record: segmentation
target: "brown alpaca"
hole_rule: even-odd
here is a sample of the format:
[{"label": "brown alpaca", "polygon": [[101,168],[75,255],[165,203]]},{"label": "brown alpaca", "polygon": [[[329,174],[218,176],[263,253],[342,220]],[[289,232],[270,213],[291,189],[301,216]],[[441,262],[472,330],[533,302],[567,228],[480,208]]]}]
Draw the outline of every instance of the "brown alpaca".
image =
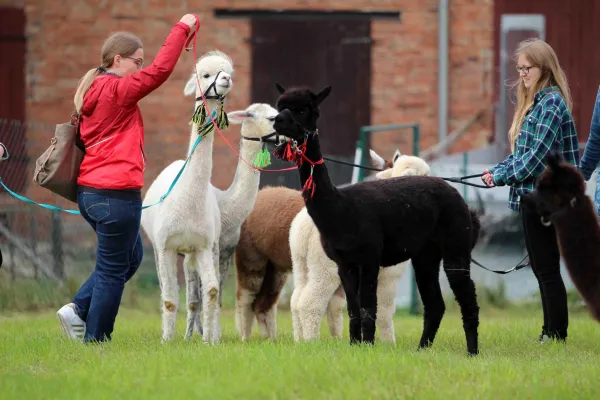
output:
[{"label": "brown alpaca", "polygon": [[[265,187],[258,193],[254,207],[251,213],[242,225],[240,237],[234,256],[236,272],[236,326],[242,340],[247,340],[250,336],[255,315],[263,337],[276,337],[276,308],[281,291],[292,271],[292,262],[289,243],[289,232],[292,221],[305,205],[301,192],[285,187]],[[371,151],[371,164],[379,169],[393,168],[393,160],[386,160]],[[343,299],[345,295],[341,285],[336,292],[337,296]]]},{"label": "brown alpaca", "polygon": [[585,193],[584,176],[572,165],[563,161],[560,155],[555,153],[547,157],[546,161],[548,166],[538,179],[535,191],[522,197],[523,206],[536,211],[541,215],[542,222],[548,224],[552,223],[555,227],[560,251],[574,285],[584,300],[594,318],[600,322],[600,226],[591,200]]},{"label": "brown alpaca", "polygon": [[263,336],[274,338],[276,334],[275,314],[278,297],[291,271],[291,256],[288,242],[289,228],[292,220],[304,206],[304,201],[298,191],[284,187],[265,187],[259,192],[252,212],[242,225],[239,241],[235,251],[236,284],[236,327],[243,340],[247,340],[250,335],[255,314]]}]

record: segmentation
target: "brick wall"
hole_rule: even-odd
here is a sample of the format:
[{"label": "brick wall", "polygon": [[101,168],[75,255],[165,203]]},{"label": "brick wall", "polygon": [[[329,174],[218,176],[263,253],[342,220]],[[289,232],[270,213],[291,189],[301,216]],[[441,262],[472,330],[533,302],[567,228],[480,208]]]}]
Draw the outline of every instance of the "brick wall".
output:
[{"label": "brick wall", "polygon": [[[111,31],[129,30],[138,34],[144,42],[146,61],[153,58],[172,27],[185,12],[197,13],[202,18],[198,54],[217,47],[231,56],[235,65],[234,88],[228,99],[227,110],[244,109],[250,102],[251,67],[249,36],[249,21],[242,19],[217,20],[213,18],[213,8],[250,8],[279,9],[284,7],[284,0],[237,0],[188,1],[180,0],[94,1],[90,0],[56,1],[33,0],[25,1],[0,0],[0,5],[13,5],[25,8],[28,20],[27,88],[26,93],[28,119],[50,123],[66,121],[72,108],[72,97],[79,78],[89,69],[99,65],[101,44]],[[417,122],[421,124],[421,150],[437,143],[437,39],[438,31],[437,0],[337,0],[326,2],[322,0],[303,0],[294,7],[314,9],[353,9],[402,11],[401,21],[377,20],[373,22],[372,124]],[[452,0],[450,14],[449,131],[456,129],[470,119],[482,106],[488,110],[487,117],[471,128],[465,138],[455,145],[451,151],[461,151],[484,144],[491,131],[491,63],[493,0]],[[189,139],[188,121],[193,110],[193,99],[183,97],[183,88],[192,71],[193,55],[184,52],[170,80],[140,103],[146,126],[146,148],[149,164],[146,174],[146,188],[162,168],[174,160],[185,156]],[[219,137],[215,139],[213,181],[216,186],[223,188],[230,184],[236,164],[235,155]],[[380,133],[374,139],[374,147],[388,156],[391,148],[401,145],[396,133]],[[34,161],[47,145],[52,132],[38,132],[30,136],[31,157]],[[32,185],[27,195],[42,201],[58,201],[47,196],[47,192]],[[233,125],[224,134],[237,149],[240,127]],[[401,148],[408,152],[412,145],[408,140]]]}]

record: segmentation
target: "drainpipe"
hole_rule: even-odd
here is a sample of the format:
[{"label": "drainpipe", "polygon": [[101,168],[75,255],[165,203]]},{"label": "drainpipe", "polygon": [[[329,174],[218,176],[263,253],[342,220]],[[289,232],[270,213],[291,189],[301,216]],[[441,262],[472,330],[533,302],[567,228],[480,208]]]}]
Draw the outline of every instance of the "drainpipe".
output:
[{"label": "drainpipe", "polygon": [[[438,135],[438,139],[440,143],[446,139],[448,127],[448,52],[449,30],[448,22],[449,12],[449,0],[439,0],[438,11]],[[442,155],[446,154],[448,150],[443,150]]]}]

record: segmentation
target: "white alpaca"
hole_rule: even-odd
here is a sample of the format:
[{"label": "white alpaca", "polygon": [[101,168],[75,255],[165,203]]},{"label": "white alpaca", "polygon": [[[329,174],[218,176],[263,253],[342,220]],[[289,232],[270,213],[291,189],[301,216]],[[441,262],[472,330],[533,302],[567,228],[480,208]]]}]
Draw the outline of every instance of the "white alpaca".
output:
[{"label": "white alpaca", "polygon": [[[162,298],[162,336],[165,341],[174,338],[179,295],[178,289],[176,260],[178,252],[184,255],[184,270],[187,275],[197,273],[203,283],[202,287],[204,327],[203,342],[216,342],[220,339],[218,293],[219,295],[219,272],[216,266],[219,258],[218,242],[221,228],[219,208],[215,192],[209,189],[212,169],[212,153],[214,138],[214,125],[203,138],[192,154],[177,183],[163,203],[144,210],[142,214],[142,226],[153,245]],[[218,51],[211,51],[200,57],[196,63],[197,76],[195,71],[184,88],[184,95],[196,95],[195,109],[204,103],[200,97],[200,86],[205,97],[222,96],[220,102],[230,91],[233,84],[231,77],[233,70],[232,62],[227,55]],[[148,189],[143,205],[155,203],[165,194],[183,165],[185,160],[177,160],[163,170]],[[198,298],[199,294],[187,293],[188,301],[188,320],[193,322],[198,306],[190,303],[189,298]],[[192,123],[189,151],[199,137],[197,123]],[[208,113],[217,107],[219,99],[207,99]]]},{"label": "white alpaca", "polygon": [[[294,288],[290,301],[295,341],[318,339],[321,320],[326,311],[331,335],[337,338],[342,338],[343,308],[345,304],[345,294],[338,273],[337,264],[327,257],[322,247],[319,232],[308,213],[305,206],[294,219],[291,225],[289,239],[293,268]],[[408,261],[381,269],[378,276],[377,299],[377,318],[376,322],[380,339],[387,342],[395,343],[395,334],[393,320],[397,283],[406,269],[409,262]],[[377,173],[377,178],[384,179],[397,176],[414,175],[429,175],[430,169],[426,162],[418,157],[401,155],[397,150],[393,159],[393,167]],[[382,169],[386,161],[372,150],[370,152],[373,165]]]},{"label": "white alpaca", "polygon": [[[219,303],[220,305],[223,287],[234,252],[240,237],[241,225],[251,212],[257,196],[260,180],[260,171],[245,162],[252,164],[261,150],[263,145],[260,139],[274,132],[273,127],[273,121],[278,112],[274,107],[264,103],[251,104],[245,111],[235,111],[227,114],[230,122],[236,124],[241,124],[240,157],[232,183],[228,189],[223,191],[211,185],[209,189],[215,194],[220,211],[221,227],[219,242],[219,270],[220,280]],[[202,285],[197,274],[191,273],[186,275],[186,283],[191,304],[202,304],[202,300],[198,294]],[[200,307],[195,307],[196,316],[188,319],[186,337],[192,336],[194,324],[200,334],[203,331],[197,315]]]},{"label": "white alpaca", "polygon": [[[392,164],[393,162],[393,167],[376,173],[376,177],[380,179],[385,179],[398,176],[421,175],[430,175],[430,168],[424,160],[416,156],[402,155],[397,149],[393,157]],[[372,150],[370,150],[371,157],[374,164],[382,168],[385,162],[377,153]]]}]

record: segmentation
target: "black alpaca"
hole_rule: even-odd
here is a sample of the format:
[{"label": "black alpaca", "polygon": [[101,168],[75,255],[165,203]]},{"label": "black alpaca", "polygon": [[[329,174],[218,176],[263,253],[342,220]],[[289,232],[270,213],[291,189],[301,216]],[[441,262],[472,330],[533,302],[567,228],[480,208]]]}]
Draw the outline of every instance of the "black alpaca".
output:
[{"label": "black alpaca", "polygon": [[584,176],[574,166],[564,161],[559,153],[553,153],[546,158],[547,168],[540,176],[536,184],[536,190],[522,197],[522,207],[538,212],[545,224],[554,224],[560,252],[565,261],[566,267],[575,286],[587,305],[594,318],[600,322],[600,228],[592,202],[585,192]]},{"label": "black alpaca", "polygon": [[390,266],[412,258],[418,287],[424,306],[424,327],[419,347],[428,347],[432,344],[445,311],[445,306],[439,282],[439,269],[441,259],[451,287],[460,306],[469,354],[478,354],[478,337],[479,311],[474,284],[470,276],[471,251],[479,231],[479,224],[475,213],[471,212],[459,192],[440,178],[420,176],[413,176],[363,182],[337,189],[330,180],[322,159],[316,122],[319,115],[319,105],[330,93],[330,86],[316,95],[306,87],[285,89],[281,85],[275,84],[281,95],[277,102],[278,114],[273,125],[278,133],[292,139],[294,144],[277,148],[274,153],[276,157],[301,163],[299,170],[307,210],[321,234],[321,240],[326,254],[337,263],[340,277],[347,296],[351,343],[359,341],[374,343],[377,298],[376,293],[379,266]]}]

